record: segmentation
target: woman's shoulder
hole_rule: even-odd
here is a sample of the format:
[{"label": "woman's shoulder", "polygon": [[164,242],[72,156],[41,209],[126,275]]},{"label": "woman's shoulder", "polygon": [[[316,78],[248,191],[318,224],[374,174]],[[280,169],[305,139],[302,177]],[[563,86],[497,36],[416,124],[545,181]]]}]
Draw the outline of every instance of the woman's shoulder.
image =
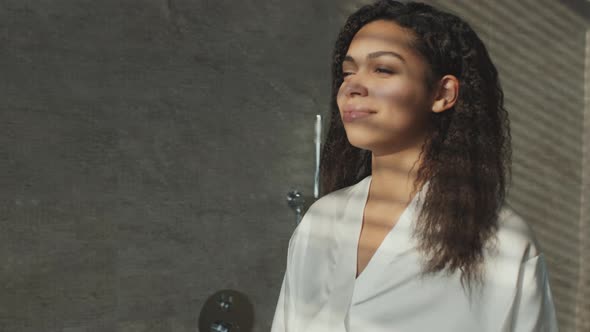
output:
[{"label": "woman's shoulder", "polygon": [[501,208],[498,217],[498,230],[496,235],[497,243],[496,248],[503,257],[512,257],[521,261],[525,261],[531,258],[538,256],[541,252],[534,230],[528,222],[510,206],[506,204]]},{"label": "woman's shoulder", "polygon": [[289,249],[290,255],[295,255],[296,248],[300,249],[306,246],[309,242],[322,237],[320,234],[330,234],[334,229],[335,221],[341,220],[346,210],[347,199],[352,195],[351,191],[354,185],[331,192],[320,197],[311,204],[304,213],[302,218],[291,234],[289,242]]},{"label": "woman's shoulder", "polygon": [[304,233],[308,234],[312,232],[312,228],[321,227],[329,227],[332,221],[341,220],[347,210],[347,206],[351,197],[358,195],[354,190],[360,183],[335,190],[320,197],[309,206],[303,216],[300,222],[293,233]]},{"label": "woman's shoulder", "polygon": [[349,199],[354,195],[353,191],[358,187],[360,188],[363,180],[358,182],[358,183],[335,190],[322,196],[312,203],[308,208],[307,213],[321,212],[323,216],[326,215],[326,212],[331,213],[336,213],[341,212]]}]

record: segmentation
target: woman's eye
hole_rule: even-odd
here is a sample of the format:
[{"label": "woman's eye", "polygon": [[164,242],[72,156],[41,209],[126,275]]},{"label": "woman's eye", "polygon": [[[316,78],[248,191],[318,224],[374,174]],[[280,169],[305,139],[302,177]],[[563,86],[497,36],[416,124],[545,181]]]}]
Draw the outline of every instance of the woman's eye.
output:
[{"label": "woman's eye", "polygon": [[393,74],[393,71],[390,70],[385,68],[377,68],[377,71],[384,73]]},{"label": "woman's eye", "polygon": [[[395,72],[391,70],[386,68],[378,67],[380,68],[376,68],[376,71],[381,73],[392,74]],[[349,75],[354,74],[353,72],[344,72],[342,73],[343,77],[345,77]]]}]

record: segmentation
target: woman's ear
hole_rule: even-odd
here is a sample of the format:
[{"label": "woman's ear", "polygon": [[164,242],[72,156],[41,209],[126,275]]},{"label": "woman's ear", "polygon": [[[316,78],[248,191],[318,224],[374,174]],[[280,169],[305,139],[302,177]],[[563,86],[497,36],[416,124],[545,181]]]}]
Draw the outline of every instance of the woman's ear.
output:
[{"label": "woman's ear", "polygon": [[451,75],[444,75],[439,82],[437,90],[435,93],[435,98],[432,105],[432,112],[439,113],[451,108],[455,104],[458,97],[459,89],[459,80],[455,76]]}]

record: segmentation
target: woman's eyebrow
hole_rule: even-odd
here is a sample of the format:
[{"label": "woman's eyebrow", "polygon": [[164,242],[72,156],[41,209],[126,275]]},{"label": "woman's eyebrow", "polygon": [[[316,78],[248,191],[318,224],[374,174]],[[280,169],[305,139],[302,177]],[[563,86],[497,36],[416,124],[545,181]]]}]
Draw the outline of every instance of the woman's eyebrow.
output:
[{"label": "woman's eyebrow", "polygon": [[[404,58],[399,54],[395,52],[391,51],[379,51],[368,54],[366,58],[371,59],[386,55],[395,57],[399,59],[405,64],[406,62]],[[347,54],[344,58],[343,62],[347,62],[346,61],[355,63],[355,61],[352,56],[348,55]]]}]

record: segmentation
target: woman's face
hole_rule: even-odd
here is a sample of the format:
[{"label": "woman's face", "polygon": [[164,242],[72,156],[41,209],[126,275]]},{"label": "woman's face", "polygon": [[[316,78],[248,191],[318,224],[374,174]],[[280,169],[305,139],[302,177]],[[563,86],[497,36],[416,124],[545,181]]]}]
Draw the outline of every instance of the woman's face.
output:
[{"label": "woman's face", "polygon": [[393,22],[381,20],[368,23],[357,32],[350,44],[342,66],[344,80],[338,91],[337,102],[349,142],[354,146],[380,154],[389,153],[422,143],[425,134],[428,115],[432,103],[424,85],[424,76],[428,67],[424,60],[407,45],[411,37],[406,30]]}]

